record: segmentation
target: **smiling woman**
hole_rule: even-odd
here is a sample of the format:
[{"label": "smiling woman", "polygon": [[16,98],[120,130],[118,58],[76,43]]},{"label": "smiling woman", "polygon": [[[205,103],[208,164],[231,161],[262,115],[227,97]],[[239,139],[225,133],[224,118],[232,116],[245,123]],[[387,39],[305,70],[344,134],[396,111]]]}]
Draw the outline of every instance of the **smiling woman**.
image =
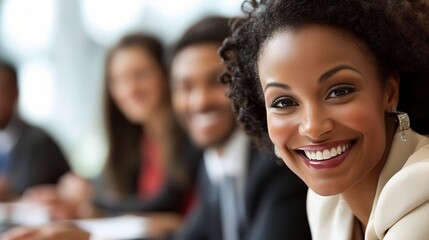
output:
[{"label": "smiling woman", "polygon": [[[424,239],[429,233],[425,223],[429,220],[428,188],[429,154],[429,139],[409,129],[408,115],[397,112],[396,108],[409,113],[413,128],[424,135],[428,133],[429,114],[426,109],[429,101],[423,94],[429,87],[429,27],[429,3],[425,1],[315,1],[262,0],[244,2],[248,17],[234,21],[232,35],[224,43],[221,54],[229,69],[222,79],[230,87],[230,95],[239,119],[249,133],[265,146],[274,146],[277,154],[311,188],[307,201],[309,218],[313,239]],[[410,191],[410,186],[417,186],[418,190]],[[407,193],[407,200],[398,197]]]},{"label": "smiling woman", "polygon": [[[368,176],[381,161],[379,161],[386,150],[386,135],[384,114],[396,106],[398,91],[396,79],[389,80],[389,87],[383,92],[372,58],[358,47],[361,43],[333,28],[312,25],[292,33],[279,33],[266,43],[265,47],[261,52],[258,67],[261,83],[265,88],[264,95],[267,111],[268,128],[270,137],[288,164],[313,190],[322,195],[333,195],[346,191],[363,177]],[[349,161],[352,157],[360,161]],[[336,148],[341,148],[338,156]],[[332,158],[331,149],[336,156]],[[276,83],[272,88],[270,83]],[[310,157],[305,154],[306,150]]]}]

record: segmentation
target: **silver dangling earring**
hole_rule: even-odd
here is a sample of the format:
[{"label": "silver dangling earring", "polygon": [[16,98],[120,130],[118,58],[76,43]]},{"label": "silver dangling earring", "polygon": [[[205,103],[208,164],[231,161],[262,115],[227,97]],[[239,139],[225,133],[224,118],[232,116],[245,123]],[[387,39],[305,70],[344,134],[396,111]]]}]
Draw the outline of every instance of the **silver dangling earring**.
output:
[{"label": "silver dangling earring", "polygon": [[401,140],[405,142],[406,141],[408,140],[406,133],[405,135],[405,130],[408,130],[410,127],[410,120],[408,114],[404,112],[397,111],[396,108],[392,108],[392,112],[396,115],[396,119],[395,120],[398,124],[399,129],[401,132]]},{"label": "silver dangling earring", "polygon": [[281,159],[281,156],[276,146],[274,146],[274,153],[276,157]]}]

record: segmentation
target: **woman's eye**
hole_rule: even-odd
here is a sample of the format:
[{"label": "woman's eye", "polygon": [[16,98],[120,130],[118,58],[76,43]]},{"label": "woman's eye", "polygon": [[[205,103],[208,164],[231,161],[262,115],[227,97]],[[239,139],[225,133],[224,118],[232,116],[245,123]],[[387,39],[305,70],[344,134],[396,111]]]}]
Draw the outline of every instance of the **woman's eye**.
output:
[{"label": "woman's eye", "polygon": [[327,97],[327,99],[340,97],[343,96],[347,95],[355,91],[355,88],[351,86],[338,86],[340,87],[335,87],[334,89],[330,91]]},{"label": "woman's eye", "polygon": [[286,108],[291,107],[298,106],[297,102],[294,100],[290,98],[286,98],[285,97],[277,99],[272,103],[271,107],[274,108]]}]

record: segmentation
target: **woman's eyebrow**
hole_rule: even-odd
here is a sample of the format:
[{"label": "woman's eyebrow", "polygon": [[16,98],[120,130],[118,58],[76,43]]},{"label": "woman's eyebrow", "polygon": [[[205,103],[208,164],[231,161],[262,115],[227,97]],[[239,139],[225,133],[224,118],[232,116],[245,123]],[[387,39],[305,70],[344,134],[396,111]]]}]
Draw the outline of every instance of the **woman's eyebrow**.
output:
[{"label": "woman's eyebrow", "polygon": [[271,82],[267,83],[264,89],[264,93],[269,87],[273,87],[280,88],[286,90],[290,90],[290,87],[288,85],[278,82]]},{"label": "woman's eyebrow", "polygon": [[[320,83],[325,81],[338,72],[342,70],[350,70],[356,72],[360,74],[360,72],[356,69],[350,66],[343,64],[335,67],[322,74],[319,78],[318,81]],[[269,87],[273,87],[280,88],[286,90],[290,90],[290,87],[287,85],[283,83],[277,82],[270,82],[268,83],[267,83],[264,89],[264,93]]]},{"label": "woman's eyebrow", "polygon": [[350,70],[351,70],[360,74],[360,72],[356,69],[350,66],[343,64],[341,65],[339,65],[331,69],[324,73],[319,77],[319,81],[318,82],[320,83],[325,81],[338,72],[345,69]]}]

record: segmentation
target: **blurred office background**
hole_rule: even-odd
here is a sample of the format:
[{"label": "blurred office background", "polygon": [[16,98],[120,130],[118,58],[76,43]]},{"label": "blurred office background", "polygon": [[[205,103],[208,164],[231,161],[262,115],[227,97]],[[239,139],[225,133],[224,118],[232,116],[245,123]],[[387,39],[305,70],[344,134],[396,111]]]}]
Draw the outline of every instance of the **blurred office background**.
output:
[{"label": "blurred office background", "polygon": [[46,130],[58,141],[76,171],[86,176],[92,176],[98,172],[103,162],[106,150],[102,112],[103,63],[106,49],[125,33],[139,31],[149,32],[161,38],[167,46],[172,45],[188,26],[203,16],[212,15],[236,16],[241,14],[240,6],[243,0],[0,0],[0,57],[10,61],[17,65],[19,74],[20,95],[19,112],[29,122]]}]

